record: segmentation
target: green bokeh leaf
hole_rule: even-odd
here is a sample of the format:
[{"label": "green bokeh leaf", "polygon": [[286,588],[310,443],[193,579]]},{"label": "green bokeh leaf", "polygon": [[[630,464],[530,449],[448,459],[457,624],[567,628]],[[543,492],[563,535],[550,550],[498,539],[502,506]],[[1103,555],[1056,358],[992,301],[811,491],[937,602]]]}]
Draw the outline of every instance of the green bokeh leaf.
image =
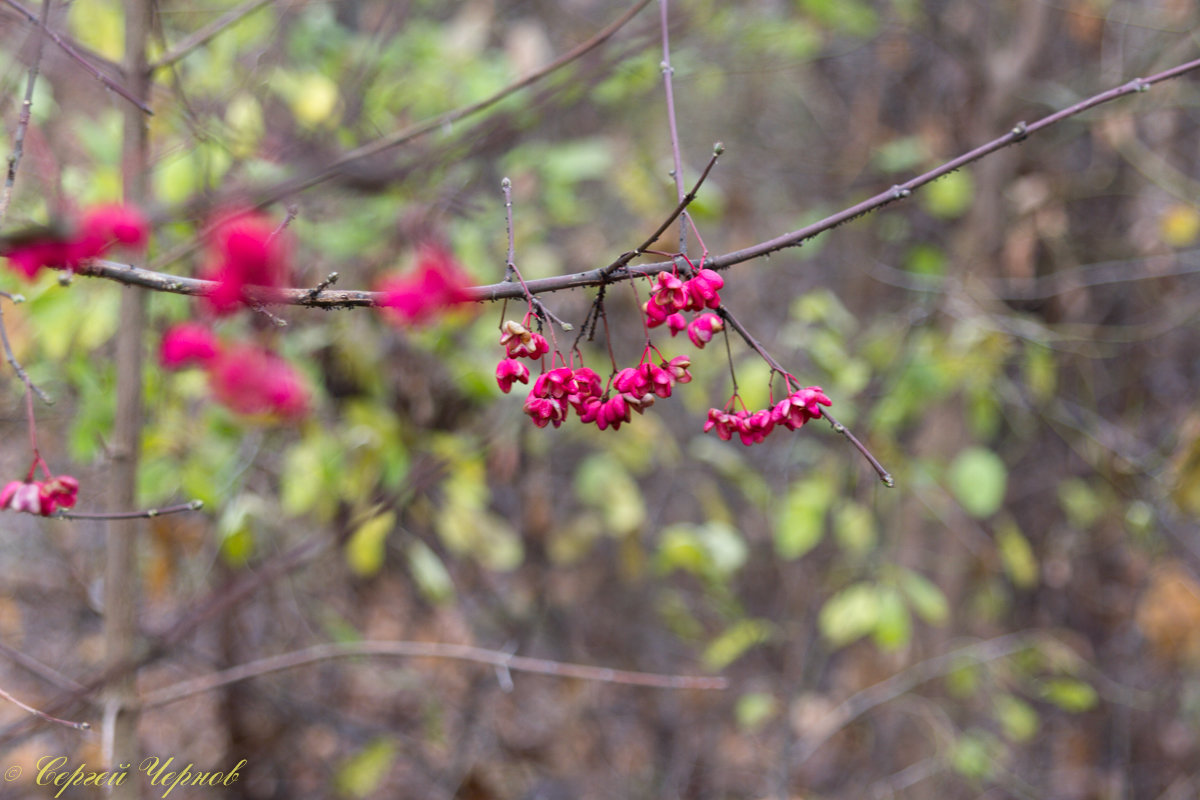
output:
[{"label": "green bokeh leaf", "polygon": [[959,453],[949,468],[947,477],[950,489],[958,501],[967,512],[977,518],[985,518],[995,513],[1002,505],[1006,491],[1007,471],[1003,462],[993,451],[980,447],[970,447]]}]

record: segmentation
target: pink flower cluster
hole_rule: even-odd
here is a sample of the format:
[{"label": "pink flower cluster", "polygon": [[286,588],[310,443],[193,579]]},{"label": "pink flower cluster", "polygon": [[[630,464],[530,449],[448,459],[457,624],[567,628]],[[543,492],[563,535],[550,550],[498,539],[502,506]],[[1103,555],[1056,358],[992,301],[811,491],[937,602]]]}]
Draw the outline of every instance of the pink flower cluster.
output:
[{"label": "pink flower cluster", "polygon": [[43,233],[21,237],[5,246],[2,254],[7,257],[12,269],[30,279],[34,278],[43,267],[58,269],[75,270],[82,262],[102,256],[115,246],[122,245],[132,248],[145,247],[149,232],[149,223],[139,209],[131,206],[112,204],[93,207],[85,211],[78,223],[70,225],[67,233],[49,229]]},{"label": "pink flower cluster", "polygon": [[831,406],[831,402],[820,387],[813,386],[798,390],[771,408],[752,412],[747,410],[731,411],[713,408],[709,410],[708,419],[703,429],[706,433],[715,429],[721,440],[730,440],[735,433],[739,435],[744,445],[761,443],[777,425],[794,431],[810,420],[822,417],[821,406]]},{"label": "pink flower cluster", "polygon": [[227,315],[248,301],[244,290],[249,286],[260,287],[259,299],[270,299],[271,291],[285,287],[289,280],[289,241],[266,216],[256,211],[237,210],[227,213],[210,228],[207,238],[209,264],[201,275],[202,279],[215,282],[216,286],[205,295],[208,306],[216,315]]},{"label": "pink flower cluster", "polygon": [[706,309],[716,309],[720,307],[719,291],[724,285],[723,278],[715,271],[708,269],[699,269],[693,278],[685,281],[673,272],[663,272],[658,274],[653,282],[650,299],[643,305],[647,326],[653,328],[666,324],[673,336],[685,329],[694,346],[702,349],[712,338],[714,334],[724,329],[724,322],[719,316],[711,313],[700,313],[689,322],[682,312],[687,311],[702,312]]},{"label": "pink flower cluster", "polygon": [[303,379],[287,362],[268,350],[254,345],[221,343],[210,329],[198,323],[181,323],[164,334],[160,355],[161,363],[170,370],[197,365],[207,370],[211,389],[218,400],[235,412],[247,415],[269,415],[289,419],[304,417],[309,411],[309,395]]},{"label": "pink flower cluster", "polygon": [[385,279],[377,289],[385,296],[378,304],[388,310],[394,322],[413,325],[425,323],[448,308],[474,299],[467,289],[472,283],[470,276],[458,265],[450,254],[439,247],[428,245],[420,249],[416,269],[408,275]]},{"label": "pink flower cluster", "polygon": [[0,509],[9,509],[48,517],[60,508],[70,508],[75,506],[79,487],[78,481],[74,477],[67,475],[51,477],[44,481],[34,481],[31,476],[27,481],[10,481],[0,492]]},{"label": "pink flower cluster", "polygon": [[[644,361],[637,367],[620,370],[611,376],[607,390],[599,375],[591,368],[563,366],[542,372],[534,382],[524,404],[524,411],[538,427],[561,426],[573,408],[582,423],[594,423],[602,430],[610,427],[615,430],[631,419],[633,412],[642,413],[658,398],[670,397],[673,383],[686,383],[691,381],[688,356],[678,356],[660,363]],[[528,314],[523,324],[508,319],[502,324],[500,344],[505,347],[507,357],[497,364],[496,379],[502,391],[508,394],[515,382],[528,384],[531,370],[518,359],[538,360],[549,353],[550,345],[543,336],[526,328]]]}]

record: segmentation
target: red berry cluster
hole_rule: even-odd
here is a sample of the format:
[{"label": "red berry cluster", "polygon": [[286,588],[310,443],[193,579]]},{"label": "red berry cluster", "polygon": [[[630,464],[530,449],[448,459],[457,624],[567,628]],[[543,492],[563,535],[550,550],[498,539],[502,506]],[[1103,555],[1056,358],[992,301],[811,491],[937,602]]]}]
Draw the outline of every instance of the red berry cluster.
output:
[{"label": "red berry cluster", "polygon": [[387,309],[391,320],[400,324],[422,324],[436,317],[445,309],[472,300],[474,296],[466,290],[472,285],[471,277],[457,263],[448,251],[433,245],[426,245],[420,249],[415,270],[405,276],[386,278],[376,289],[384,295],[378,306]]},{"label": "red berry cluster", "polygon": [[170,370],[197,365],[207,370],[211,389],[218,400],[237,413],[250,415],[267,414],[293,419],[306,416],[309,406],[308,393],[300,374],[284,360],[264,348],[247,344],[225,344],[209,329],[200,323],[182,323],[172,328],[164,335],[160,355],[161,363]]},{"label": "red berry cluster", "polygon": [[813,386],[797,390],[771,408],[752,412],[747,409],[729,412],[729,406],[736,400],[736,395],[724,409],[710,408],[704,428],[705,433],[715,429],[722,440],[730,440],[736,432],[746,446],[762,442],[777,425],[792,430],[798,429],[810,420],[822,417],[821,406],[831,406],[831,402],[820,387]]},{"label": "red berry cluster", "polygon": [[51,477],[44,481],[34,481],[32,475],[25,481],[11,481],[0,492],[0,509],[9,509],[48,517],[60,508],[70,508],[75,506],[79,484],[74,477],[67,475]]},{"label": "red berry cluster", "polygon": [[685,281],[673,272],[660,272],[653,281],[650,298],[643,306],[647,327],[652,328],[667,324],[672,336],[686,329],[690,339],[695,346],[702,349],[724,326],[723,320],[715,314],[703,313],[696,316],[689,322],[682,312],[687,311],[702,312],[706,309],[716,309],[720,307],[720,298],[718,292],[724,285],[723,278],[715,271],[708,269],[699,269],[693,278]]},{"label": "red berry cluster", "polygon": [[[610,427],[615,430],[631,419],[633,412],[642,413],[658,398],[670,397],[673,383],[688,383],[691,379],[688,356],[680,356],[657,363],[646,360],[652,349],[648,347],[640,365],[618,371],[610,377],[607,390],[599,375],[592,369],[565,365],[542,372],[534,382],[523,408],[538,428],[551,424],[559,428],[573,408],[582,423],[597,425],[602,430]],[[522,324],[508,319],[502,324],[500,341],[508,356],[497,364],[496,379],[502,391],[508,394],[514,382],[529,383],[530,371],[518,358],[540,359],[549,353],[550,346],[544,337],[526,327],[528,315]]]},{"label": "red berry cluster", "polygon": [[267,216],[255,211],[238,210],[227,213],[212,226],[208,234],[209,264],[201,277],[217,284],[205,296],[209,307],[218,315],[230,314],[247,301],[244,291],[249,286],[259,287],[259,291],[273,292],[285,287],[289,281],[289,250],[287,238],[277,234],[277,227]]},{"label": "red berry cluster", "polygon": [[71,270],[76,269],[82,262],[100,257],[117,244],[139,249],[146,244],[149,228],[146,218],[137,208],[123,205],[104,205],[88,209],[77,223],[70,225],[68,232],[47,230],[40,234],[21,237],[20,241],[10,243],[2,250],[13,269],[31,279],[44,267]]}]

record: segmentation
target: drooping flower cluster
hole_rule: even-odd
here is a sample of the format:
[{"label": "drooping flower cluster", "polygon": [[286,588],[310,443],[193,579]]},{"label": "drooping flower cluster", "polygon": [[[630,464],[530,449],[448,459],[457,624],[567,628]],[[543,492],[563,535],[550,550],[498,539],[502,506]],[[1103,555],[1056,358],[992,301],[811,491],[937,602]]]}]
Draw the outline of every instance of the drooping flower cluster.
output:
[{"label": "drooping flower cluster", "polygon": [[111,204],[92,207],[85,211],[79,220],[18,237],[4,245],[2,253],[13,270],[31,279],[35,278],[42,268],[75,270],[84,262],[104,255],[113,248],[120,245],[136,249],[145,247],[149,231],[149,223],[139,209],[131,206]]},{"label": "drooping flower cluster", "polygon": [[377,288],[384,296],[379,305],[388,310],[389,316],[397,323],[412,325],[425,323],[448,308],[475,299],[466,289],[472,285],[471,277],[462,269],[448,252],[436,246],[428,245],[421,248],[415,270],[407,275],[385,279]]},{"label": "drooping flower cluster", "polygon": [[246,287],[255,287],[258,299],[269,300],[273,291],[285,287],[289,280],[289,242],[267,216],[255,211],[237,210],[227,213],[211,226],[207,238],[209,263],[200,276],[217,284],[204,296],[209,307],[217,316],[230,314],[248,301]]},{"label": "drooping flower cluster", "polygon": [[797,390],[771,408],[752,412],[747,409],[732,411],[728,410],[735,398],[731,398],[725,409],[710,408],[704,428],[705,433],[715,429],[721,440],[730,440],[736,432],[745,446],[761,443],[777,425],[794,431],[810,420],[822,417],[821,406],[831,406],[831,402],[820,387],[813,386]]},{"label": "drooping flower cluster", "polygon": [[[536,378],[524,404],[524,411],[538,427],[561,426],[573,409],[582,423],[597,425],[602,430],[610,427],[615,430],[631,419],[633,412],[642,413],[658,398],[670,397],[673,383],[688,383],[691,379],[689,357],[681,356],[659,363],[644,360],[651,353],[648,347],[639,366],[618,371],[610,377],[607,390],[599,374],[589,368],[564,365],[544,371]],[[500,344],[505,348],[506,357],[497,364],[496,379],[502,391],[509,394],[514,383],[529,383],[530,370],[520,359],[540,360],[551,351],[545,336],[528,329],[529,314],[522,323],[507,319],[501,326]]]},{"label": "drooping flower cluster", "polygon": [[720,307],[719,291],[724,285],[724,279],[716,272],[709,269],[699,269],[691,279],[684,281],[674,272],[660,272],[653,281],[650,299],[643,304],[647,327],[654,328],[666,324],[673,336],[685,329],[694,346],[702,349],[724,326],[724,322],[718,315],[710,313],[699,313],[689,322],[682,312],[687,311],[699,312]]},{"label": "drooping flower cluster", "polygon": [[172,328],[163,337],[160,355],[161,364],[170,369],[197,366],[206,369],[214,396],[231,410],[244,415],[268,415],[288,419],[304,417],[309,411],[309,393],[304,381],[297,371],[281,358],[265,348],[246,344],[227,344],[220,341],[210,329],[198,323],[183,323]]},{"label": "drooping flower cluster", "polygon": [[43,516],[49,516],[61,508],[72,508],[76,503],[79,484],[74,477],[67,475],[51,477],[43,481],[34,481],[32,475],[25,481],[11,481],[0,492],[0,508]]}]

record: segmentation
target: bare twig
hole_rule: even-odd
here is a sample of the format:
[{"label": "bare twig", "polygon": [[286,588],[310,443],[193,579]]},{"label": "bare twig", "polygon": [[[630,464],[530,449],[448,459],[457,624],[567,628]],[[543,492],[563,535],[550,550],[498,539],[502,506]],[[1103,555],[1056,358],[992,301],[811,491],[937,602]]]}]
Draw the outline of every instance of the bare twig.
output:
[{"label": "bare twig", "polygon": [[915,664],[885,680],[849,697],[832,711],[818,730],[798,742],[794,764],[802,764],[837,733],[867,712],[908,692],[921,684],[957,669],[965,662],[984,663],[1009,656],[1027,648],[1035,641],[1029,633],[1016,633],[973,644]]},{"label": "bare twig", "polygon": [[686,208],[694,201],[700,188],[703,184],[720,156],[724,151],[724,145],[718,142],[714,146],[711,158],[697,181],[689,192],[681,197],[675,209],[645,241],[636,248],[623,254],[613,262],[600,270],[601,274],[608,275],[624,267],[633,259],[644,253],[675,220],[685,213]]},{"label": "bare twig", "polygon": [[490,665],[512,671],[535,673],[558,677],[662,689],[724,690],[728,685],[726,678],[670,675],[611,669],[514,655],[510,653],[458,644],[403,641],[367,641],[359,642],[322,644],[291,653],[265,658],[148,693],[142,697],[141,708],[146,709],[164,705],[236,682],[329,659],[358,656],[385,656],[409,658],[418,657],[456,660]]},{"label": "bare twig", "polygon": [[124,520],[145,518],[149,519],[172,514],[198,510],[203,507],[203,502],[199,500],[193,500],[189,502],[165,507],[137,511],[97,513],[62,511],[56,512],[53,516],[57,518],[77,520]]},{"label": "bare twig", "polygon": [[38,17],[16,0],[2,0],[9,6],[25,17],[29,21],[40,28],[69,56],[79,64],[82,68],[108,88],[135,106],[147,115],[153,114],[150,108],[126,88],[112,78],[106,75],[90,62],[69,42],[62,36],[42,22]]},{"label": "bare twig", "polygon": [[46,721],[72,728],[78,730],[90,730],[90,725],[86,722],[76,722],[58,718],[50,715],[31,706],[19,700],[0,687],[0,696],[16,705],[30,714]]},{"label": "bare twig", "polygon": [[[659,0],[662,59],[660,66],[663,77],[669,128],[669,134],[673,160],[673,169],[672,174],[676,187],[678,201],[682,204],[684,197],[682,162],[673,92],[673,68],[670,62],[670,53],[668,15],[668,0]],[[687,256],[687,215],[684,211],[680,226],[678,253]]]},{"label": "bare twig", "polygon": [[[708,259],[705,264],[709,269],[722,270],[782,249],[798,245],[851,219],[871,212],[911,195],[912,191],[940,177],[1012,144],[1022,141],[1030,135],[1082,112],[1200,68],[1200,58],[1144,79],[1132,81],[1094,96],[1028,125],[1020,124],[1002,136],[938,167],[811,225],[752,246]],[[80,269],[79,273],[162,291],[201,296],[216,287],[210,282],[99,260]],[[612,265],[575,273],[527,281],[526,286],[533,295],[612,283],[616,278],[627,279],[637,276],[650,276],[674,268],[674,262],[667,261],[627,267],[620,276],[611,275]],[[271,296],[261,298],[264,304],[308,305],[325,308],[345,308],[376,305],[383,296],[367,291],[344,290],[324,293],[320,299],[309,299],[310,289],[272,290]],[[509,281],[473,287],[468,290],[475,300],[492,301],[525,296],[524,288]],[[252,288],[247,294],[254,297]]]},{"label": "bare twig", "polygon": [[[3,307],[0,303],[0,345],[3,349],[6,360],[22,383],[46,405],[53,405],[53,401],[42,389],[32,382],[25,370],[16,358],[11,347],[3,317]],[[0,296],[14,303],[18,302],[18,297],[5,292],[0,292]]]},{"label": "bare twig", "polygon": [[17,125],[13,141],[13,149],[8,162],[3,192],[0,196],[0,225],[2,225],[11,201],[16,175],[23,153],[25,135],[30,121],[34,90],[38,76],[44,47],[46,22],[49,14],[50,0],[43,0],[41,23],[35,34],[36,40],[35,51],[29,68],[24,98],[19,112]]},{"label": "bare twig", "polygon": [[185,37],[167,52],[149,64],[147,69],[152,72],[179,61],[194,50],[202,46],[236,22],[270,2],[272,0],[250,0],[230,10],[223,15]]}]

